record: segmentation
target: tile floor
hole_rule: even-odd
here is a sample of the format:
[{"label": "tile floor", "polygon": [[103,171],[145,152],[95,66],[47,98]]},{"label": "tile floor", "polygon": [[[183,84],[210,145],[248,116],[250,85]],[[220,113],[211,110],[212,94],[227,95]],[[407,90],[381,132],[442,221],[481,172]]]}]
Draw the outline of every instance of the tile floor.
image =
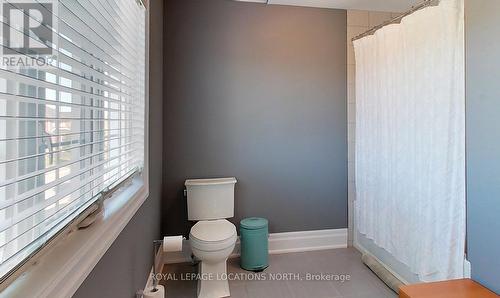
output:
[{"label": "tile floor", "polygon": [[[367,268],[361,261],[361,256],[359,252],[352,248],[311,252],[283,254],[277,255],[270,255],[269,266],[263,273],[249,273],[239,267],[239,258],[228,259],[228,276],[230,280],[231,297],[242,298],[285,298],[292,297],[303,298],[394,298],[398,296],[392,291]],[[167,280],[160,283],[166,287],[167,297],[178,298],[196,297],[197,282],[189,279],[197,272],[196,267],[188,263],[166,265],[163,270],[164,276]],[[308,281],[308,274],[312,274],[316,277],[327,277],[331,279],[346,278],[348,274],[350,279],[343,282],[336,280]]]}]

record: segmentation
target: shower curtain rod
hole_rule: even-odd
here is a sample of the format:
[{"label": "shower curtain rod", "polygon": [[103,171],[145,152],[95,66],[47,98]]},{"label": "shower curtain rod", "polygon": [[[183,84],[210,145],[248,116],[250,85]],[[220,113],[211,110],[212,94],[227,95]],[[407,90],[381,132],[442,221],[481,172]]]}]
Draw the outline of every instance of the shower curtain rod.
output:
[{"label": "shower curtain rod", "polygon": [[425,0],[425,1],[415,6],[414,6],[408,11],[394,18],[374,27],[365,32],[358,35],[353,38],[352,37],[352,41],[358,40],[359,39],[373,34],[378,30],[390,24],[398,23],[402,20],[401,19],[417,11],[430,6],[435,6],[439,4],[440,0]]}]

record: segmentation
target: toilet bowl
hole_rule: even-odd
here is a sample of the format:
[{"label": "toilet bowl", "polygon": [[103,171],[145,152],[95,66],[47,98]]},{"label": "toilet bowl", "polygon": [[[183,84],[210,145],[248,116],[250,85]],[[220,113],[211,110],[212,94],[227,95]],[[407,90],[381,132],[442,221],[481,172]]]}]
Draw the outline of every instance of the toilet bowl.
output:
[{"label": "toilet bowl", "polygon": [[235,225],[224,219],[218,220],[198,221],[192,228],[190,232],[190,242],[193,254],[200,260],[198,274],[200,278],[198,281],[198,298],[209,298],[226,297],[230,296],[229,284],[227,278],[226,261],[233,251],[237,237]]}]

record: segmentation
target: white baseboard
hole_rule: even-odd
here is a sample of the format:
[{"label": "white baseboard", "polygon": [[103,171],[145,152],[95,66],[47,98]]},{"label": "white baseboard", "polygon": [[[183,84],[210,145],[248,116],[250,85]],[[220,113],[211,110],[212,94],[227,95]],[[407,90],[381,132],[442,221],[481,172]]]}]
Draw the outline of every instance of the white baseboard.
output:
[{"label": "white baseboard", "polygon": [[[297,232],[273,233],[269,235],[269,254],[276,254],[322,250],[341,248],[347,248],[347,229],[329,229],[327,230],[301,231]],[[165,264],[169,264],[187,262],[191,262],[191,249],[189,244],[189,240],[183,240],[183,252],[166,253],[163,258]],[[240,243],[238,238],[233,254],[229,257],[237,257],[240,253]]]},{"label": "white baseboard", "polygon": [[278,233],[270,234],[269,241],[269,254],[275,254],[297,252],[301,252],[332,249],[339,248],[347,248],[347,229],[330,229],[326,230],[304,231],[298,232]]}]

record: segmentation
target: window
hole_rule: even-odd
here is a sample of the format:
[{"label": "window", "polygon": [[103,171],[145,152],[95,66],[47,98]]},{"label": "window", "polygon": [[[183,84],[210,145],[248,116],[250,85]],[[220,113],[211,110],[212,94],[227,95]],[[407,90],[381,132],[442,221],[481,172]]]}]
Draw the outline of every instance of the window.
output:
[{"label": "window", "polygon": [[0,277],[5,277],[98,199],[103,192],[115,186],[135,172],[141,169],[144,163],[145,95],[145,8],[134,0],[24,0],[2,0],[2,11],[0,87]]}]

